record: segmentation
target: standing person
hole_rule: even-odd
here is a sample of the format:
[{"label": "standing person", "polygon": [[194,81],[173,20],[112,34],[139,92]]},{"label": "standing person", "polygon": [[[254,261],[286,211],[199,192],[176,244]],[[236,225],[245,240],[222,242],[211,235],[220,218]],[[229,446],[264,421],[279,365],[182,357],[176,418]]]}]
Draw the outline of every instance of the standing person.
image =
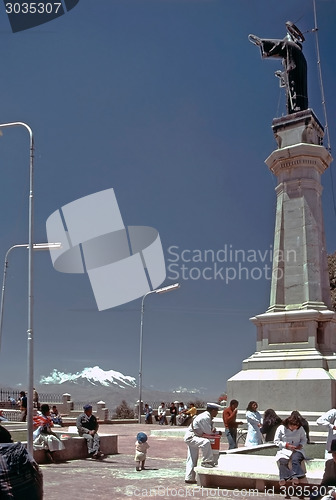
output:
[{"label": "standing person", "polygon": [[17,404],[19,404],[21,413],[20,417],[20,421],[23,422],[25,422],[27,417],[27,399],[25,391],[21,391],[19,395],[20,396],[18,401]]},{"label": "standing person", "polygon": [[265,442],[273,442],[274,440],[275,433],[280,424],[282,424],[282,420],[276,413],[273,409],[267,409],[264,413],[263,420],[263,424],[261,428],[260,427],[261,434],[265,434]]},{"label": "standing person", "polygon": [[330,449],[332,441],[336,438],[336,409],[332,409],[327,412],[321,415],[316,421],[317,424],[320,425],[326,426],[328,429],[328,435],[326,445],[325,458],[329,458]]},{"label": "standing person", "polygon": [[213,425],[213,418],[217,416],[218,411],[221,407],[217,404],[213,403],[207,403],[206,411],[203,412],[195,417],[188,428],[184,438],[185,443],[188,445],[188,453],[186,467],[185,482],[191,484],[196,484],[195,472],[194,469],[197,465],[199,450],[200,448],[203,456],[201,466],[211,468],[215,466],[213,453],[209,439],[203,436],[205,435],[214,434],[222,434],[219,432],[217,433],[215,428]]},{"label": "standing person", "polygon": [[262,433],[261,435],[260,429],[262,425],[261,423],[262,419],[260,414],[257,410],[258,406],[257,402],[253,401],[250,401],[247,407],[246,412],[246,417],[248,425],[248,430],[245,445],[247,447],[252,447],[263,443],[262,437]]},{"label": "standing person", "polygon": [[176,423],[177,409],[174,402],[172,402],[169,409],[170,413],[170,424],[171,426],[175,425],[176,427]]},{"label": "standing person", "polygon": [[[296,416],[291,416],[284,420],[283,424],[278,427],[275,434],[274,442],[279,448],[275,458],[278,463],[280,479],[279,484],[280,486],[284,486],[287,480],[292,480],[293,486],[299,484],[299,479],[305,477],[305,474],[301,466],[301,464],[305,457],[303,448],[307,441],[306,434],[301,424],[300,419]],[[289,461],[291,458],[291,468],[289,468]]]},{"label": "standing person", "polygon": [[51,418],[50,413],[50,409],[48,404],[41,404],[41,414],[33,417],[34,424],[33,443],[33,448],[36,450],[41,449],[46,450],[47,456],[50,462],[55,462],[54,455],[53,457],[54,452],[64,449],[64,445],[58,437],[52,432],[51,427],[54,425]]},{"label": "standing person", "polygon": [[79,435],[85,438],[87,442],[88,452],[91,457],[96,459],[103,458],[104,455],[100,452],[100,441],[98,433],[97,433],[99,426],[97,419],[92,413],[92,405],[87,404],[83,406],[84,413],[80,414],[77,418],[76,424]]},{"label": "standing person", "polygon": [[166,407],[164,402],[161,402],[161,404],[158,408],[158,415],[159,425],[166,425],[168,424],[166,416]]},{"label": "standing person", "polygon": [[[317,500],[327,495],[328,500],[336,498],[336,491],[335,487],[336,483],[336,438],[331,443],[330,447],[330,451],[332,455],[332,459],[327,460],[325,463],[325,468],[322,480],[319,489],[310,496],[311,500]],[[333,488],[330,490],[328,492],[326,487],[333,486]]]},{"label": "standing person", "polygon": [[225,429],[225,434],[227,438],[229,445],[229,449],[233,449],[237,448],[237,429],[238,425],[242,425],[244,422],[236,422],[237,415],[239,403],[237,400],[233,399],[228,407],[224,409],[223,414],[223,418]]},{"label": "standing person", "polygon": [[35,388],[33,388],[33,404],[34,408],[37,408],[35,409],[40,410],[39,396]]},{"label": "standing person", "polygon": [[137,434],[135,446],[136,450],[135,453],[136,469],[137,471],[144,470],[145,468],[145,462],[146,458],[147,450],[149,447],[147,440],[148,438],[146,434],[142,432],[140,432]]},{"label": "standing person", "polygon": [[153,411],[151,406],[150,406],[146,403],[144,407],[145,420],[145,424],[152,424],[152,415]]}]

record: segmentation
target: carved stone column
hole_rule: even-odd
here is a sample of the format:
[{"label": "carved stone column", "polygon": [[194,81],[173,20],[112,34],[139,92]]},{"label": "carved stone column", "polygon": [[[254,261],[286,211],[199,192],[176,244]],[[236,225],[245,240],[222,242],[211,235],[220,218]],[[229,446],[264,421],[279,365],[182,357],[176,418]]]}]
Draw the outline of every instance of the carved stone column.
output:
[{"label": "carved stone column", "polygon": [[229,399],[238,399],[244,405],[250,400],[258,400],[260,408],[291,409],[318,411],[328,410],[336,404],[336,321],[336,315],[330,308],[330,293],[321,198],[322,190],[320,178],[332,161],[331,155],[322,145],[323,129],[312,110],[309,109],[274,120],[272,126],[279,147],[266,159],[266,163],[277,178],[278,183],[276,188],[277,202],[274,241],[274,251],[270,303],[267,312],[250,318],[257,328],[257,351],[243,362],[243,370],[228,380]]}]

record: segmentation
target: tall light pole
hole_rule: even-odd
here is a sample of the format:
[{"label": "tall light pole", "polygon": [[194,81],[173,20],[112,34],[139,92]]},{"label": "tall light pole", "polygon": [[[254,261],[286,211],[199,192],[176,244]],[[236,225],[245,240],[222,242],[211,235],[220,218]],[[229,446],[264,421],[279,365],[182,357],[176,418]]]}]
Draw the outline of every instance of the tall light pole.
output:
[{"label": "tall light pole", "polygon": [[180,283],[175,283],[175,284],[151,291],[148,292],[143,296],[141,306],[141,312],[140,335],[140,342],[139,365],[139,395],[138,418],[138,422],[141,423],[141,417],[142,395],[142,368],[143,346],[143,333],[144,311],[144,303],[145,299],[148,295],[156,293],[159,294],[169,292],[175,290],[180,287]]},{"label": "tall light pole", "polygon": [[28,315],[27,338],[27,376],[28,380],[27,401],[27,447],[29,452],[33,455],[33,398],[34,376],[34,362],[33,339],[33,248],[34,220],[33,187],[34,148],[33,132],[29,125],[23,122],[12,122],[8,123],[0,124],[0,130],[4,128],[20,126],[25,128],[28,132],[30,141],[29,170],[29,190],[28,231],[29,235],[28,240]]},{"label": "tall light pole", "polygon": [[[17,244],[10,247],[7,251],[5,257],[4,264],[3,277],[1,297],[0,308],[0,351],[1,353],[2,337],[3,326],[4,308],[5,292],[8,262],[9,255],[11,251],[17,248],[28,248],[28,244]],[[39,243],[37,244],[33,244],[33,251],[58,249],[62,247],[61,243]]]}]

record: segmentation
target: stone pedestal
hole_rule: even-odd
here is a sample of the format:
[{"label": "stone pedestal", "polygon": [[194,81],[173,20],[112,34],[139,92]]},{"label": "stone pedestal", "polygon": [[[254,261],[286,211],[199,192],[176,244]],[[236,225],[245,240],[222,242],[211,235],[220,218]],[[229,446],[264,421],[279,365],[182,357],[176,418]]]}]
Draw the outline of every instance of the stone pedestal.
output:
[{"label": "stone pedestal", "polygon": [[257,326],[257,351],[243,362],[243,370],[228,380],[228,399],[237,398],[243,406],[251,400],[257,400],[261,409],[273,408],[277,410],[322,411],[332,408],[336,403],[336,355],[336,315],[330,309],[330,293],[321,199],[322,188],[320,178],[332,161],[331,155],[322,145],[323,129],[311,109],[273,120],[273,130],[279,147],[266,160],[266,164],[276,176],[278,183],[276,188],[277,200],[270,306],[266,312],[250,319]]},{"label": "stone pedestal", "polygon": [[97,417],[99,421],[103,422],[108,420],[108,411],[109,413],[108,407],[107,409],[104,401],[100,401],[98,402],[97,403]]},{"label": "stone pedestal", "polygon": [[62,404],[61,413],[69,414],[73,409],[74,405],[73,401],[71,399],[71,395],[67,393],[64,393],[62,396]]}]

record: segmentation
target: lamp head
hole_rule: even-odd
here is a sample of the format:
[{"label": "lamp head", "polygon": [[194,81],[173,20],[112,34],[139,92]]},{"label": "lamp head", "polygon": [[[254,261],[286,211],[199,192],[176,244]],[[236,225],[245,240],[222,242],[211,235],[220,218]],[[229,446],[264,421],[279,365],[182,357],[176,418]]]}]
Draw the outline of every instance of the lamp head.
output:
[{"label": "lamp head", "polygon": [[178,283],[174,283],[176,284],[171,285],[155,290],[156,293],[165,293],[176,289],[180,287],[180,284]]}]

